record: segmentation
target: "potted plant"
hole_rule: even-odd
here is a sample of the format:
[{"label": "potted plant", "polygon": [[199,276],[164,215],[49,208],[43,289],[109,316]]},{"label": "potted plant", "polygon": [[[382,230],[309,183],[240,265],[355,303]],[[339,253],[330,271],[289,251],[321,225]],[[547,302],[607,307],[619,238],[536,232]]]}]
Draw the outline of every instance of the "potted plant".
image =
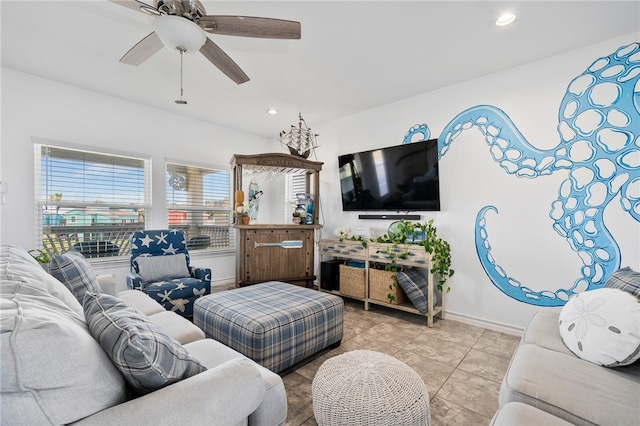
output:
[{"label": "potted plant", "polygon": [[349,238],[349,234],[351,233],[351,229],[350,228],[342,227],[338,227],[340,228],[335,228],[333,232],[335,236],[337,236],[340,242],[344,242],[345,238]]},{"label": "potted plant", "polygon": [[[379,243],[390,243],[395,245],[395,249],[388,250],[387,254],[396,258],[402,259],[406,257],[407,250],[398,249],[398,244],[413,244],[423,246],[426,252],[430,254],[432,261],[432,268],[430,272],[437,275],[437,286],[438,290],[443,291],[444,285],[449,277],[453,276],[454,271],[451,267],[451,257],[450,246],[448,242],[437,236],[437,231],[433,223],[433,218],[426,222],[410,222],[402,219],[397,225],[394,231],[377,238],[375,241]],[[446,292],[450,292],[450,287],[447,287]]]},{"label": "potted plant", "polygon": [[28,252],[38,263],[43,264],[49,263],[51,259],[50,258],[49,253],[42,249],[33,249]]},{"label": "potted plant", "polygon": [[[50,262],[51,258],[48,252],[42,249],[33,249],[27,252],[41,265],[41,267],[48,272]],[[57,251],[55,250],[53,250],[52,254],[56,255]]]}]

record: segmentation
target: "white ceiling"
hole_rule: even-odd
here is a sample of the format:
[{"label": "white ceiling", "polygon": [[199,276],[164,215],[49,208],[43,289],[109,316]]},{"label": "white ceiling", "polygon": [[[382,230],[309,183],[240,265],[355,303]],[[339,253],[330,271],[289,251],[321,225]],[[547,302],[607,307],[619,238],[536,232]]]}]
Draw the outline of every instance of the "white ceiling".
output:
[{"label": "white ceiling", "polygon": [[[453,84],[640,30],[640,1],[240,1],[202,1],[208,13],[270,17],[300,21],[302,26],[302,40],[270,40],[208,35],[252,78],[248,83],[236,85],[199,54],[191,54],[184,57],[184,96],[189,105],[175,105],[174,100],[179,98],[179,55],[165,48],[137,68],[119,63],[120,57],[152,30],[152,17],[104,0],[82,1],[14,1],[0,0],[2,66],[270,138],[297,121],[299,110],[311,126]],[[519,16],[512,26],[499,28],[493,24],[498,14],[510,10]],[[280,115],[268,116],[265,111],[271,107],[279,109]]]}]

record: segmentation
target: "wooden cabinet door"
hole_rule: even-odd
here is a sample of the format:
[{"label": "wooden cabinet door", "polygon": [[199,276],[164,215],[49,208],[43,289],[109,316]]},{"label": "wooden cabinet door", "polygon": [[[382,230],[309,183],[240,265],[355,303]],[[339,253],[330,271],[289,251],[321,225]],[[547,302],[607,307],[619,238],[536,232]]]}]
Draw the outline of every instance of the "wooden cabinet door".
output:
[{"label": "wooden cabinet door", "polygon": [[244,230],[241,250],[244,269],[240,278],[245,284],[268,281],[302,281],[294,284],[305,284],[305,278],[313,279],[313,229],[302,229],[298,230],[293,227],[293,229],[278,229],[270,230],[266,229]]}]

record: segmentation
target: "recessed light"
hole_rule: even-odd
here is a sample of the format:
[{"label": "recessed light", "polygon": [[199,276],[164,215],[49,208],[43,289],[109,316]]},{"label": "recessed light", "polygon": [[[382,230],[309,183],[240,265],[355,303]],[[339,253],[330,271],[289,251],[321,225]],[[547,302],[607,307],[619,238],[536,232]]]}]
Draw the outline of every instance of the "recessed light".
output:
[{"label": "recessed light", "polygon": [[278,113],[278,111],[272,108],[266,110],[267,114],[272,115],[277,115]]},{"label": "recessed light", "polygon": [[504,13],[496,20],[495,25],[500,26],[505,26],[510,24],[515,21],[516,17],[516,15],[512,13]]}]

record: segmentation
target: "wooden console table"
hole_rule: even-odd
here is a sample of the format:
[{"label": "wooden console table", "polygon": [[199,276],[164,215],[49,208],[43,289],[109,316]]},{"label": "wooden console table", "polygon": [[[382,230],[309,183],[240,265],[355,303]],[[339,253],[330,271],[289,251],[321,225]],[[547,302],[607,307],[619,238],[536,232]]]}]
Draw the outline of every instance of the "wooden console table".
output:
[{"label": "wooden console table", "polygon": [[[363,261],[365,265],[364,284],[364,298],[355,297],[356,299],[364,301],[364,309],[369,311],[369,305],[374,304],[422,315],[409,300],[398,304],[392,304],[370,298],[369,279],[371,262],[386,263],[422,268],[426,269],[428,278],[428,310],[426,314],[428,328],[432,327],[434,315],[444,319],[443,301],[444,297],[443,292],[439,292],[439,305],[433,305],[433,295],[436,277],[430,271],[432,267],[430,255],[426,252],[422,246],[407,244],[387,244],[368,242],[366,249],[360,241],[345,241],[341,242],[337,239],[321,239],[319,243],[319,256],[330,256],[338,259]],[[320,290],[346,297],[354,297],[343,293],[338,290]],[[390,256],[389,253],[400,251],[404,254],[401,258],[395,255]]]}]

